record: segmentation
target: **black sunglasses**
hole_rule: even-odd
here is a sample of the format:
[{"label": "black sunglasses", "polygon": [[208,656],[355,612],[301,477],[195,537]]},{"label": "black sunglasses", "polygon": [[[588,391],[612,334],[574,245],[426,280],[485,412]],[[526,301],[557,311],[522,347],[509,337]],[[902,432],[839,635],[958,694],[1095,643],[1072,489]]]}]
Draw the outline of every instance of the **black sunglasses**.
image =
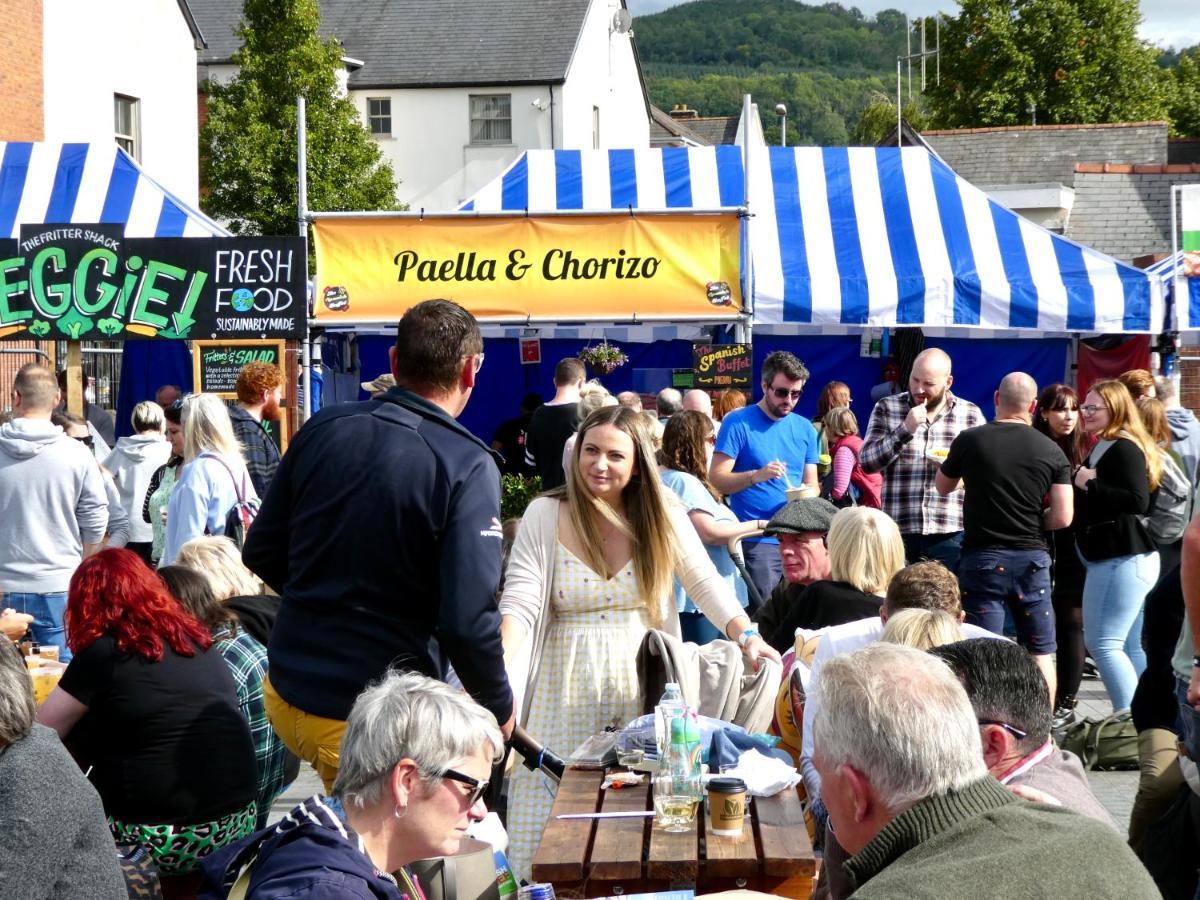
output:
[{"label": "black sunglasses", "polygon": [[93,438],[90,434],[82,437],[77,436],[73,436],[73,439],[78,441],[90,448],[94,448],[94,442]]},{"label": "black sunglasses", "polygon": [[487,780],[481,781],[468,775],[459,772],[453,769],[446,769],[441,777],[450,779],[469,786],[472,790],[468,796],[469,800],[468,807],[474,806],[487,792],[491,783]]},{"label": "black sunglasses", "polygon": [[774,397],[781,400],[789,398],[793,400],[798,400],[801,396],[804,390],[790,390],[786,388],[771,388],[770,390]]},{"label": "black sunglasses", "polygon": [[978,720],[978,725],[992,725],[1000,727],[1014,736],[1018,740],[1024,740],[1027,736],[1027,732],[1017,728],[1005,722],[993,720]]}]

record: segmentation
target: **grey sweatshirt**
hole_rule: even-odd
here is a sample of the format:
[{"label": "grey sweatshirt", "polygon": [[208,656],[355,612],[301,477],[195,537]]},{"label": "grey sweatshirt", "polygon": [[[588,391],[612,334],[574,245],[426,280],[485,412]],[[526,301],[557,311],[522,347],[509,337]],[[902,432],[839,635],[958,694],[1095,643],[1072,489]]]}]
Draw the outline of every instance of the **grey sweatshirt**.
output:
[{"label": "grey sweatshirt", "polygon": [[153,530],[151,525],[143,520],[141,513],[151,478],[154,472],[167,462],[171,454],[171,444],[159,434],[141,434],[119,438],[115,449],[103,461],[103,465],[111,474],[120,495],[121,504],[130,521],[129,542],[149,542],[153,540]]},{"label": "grey sweatshirt", "polygon": [[0,426],[0,517],[4,521],[5,539],[0,542],[0,591],[39,593],[66,592],[72,573],[81,560],[84,543],[100,543],[108,523],[106,491],[99,467],[86,446],[65,436],[62,430],[47,420],[19,418]]},{"label": "grey sweatshirt", "polygon": [[36,723],[29,734],[13,743],[0,758],[0,868],[3,896],[25,900],[51,900],[55,898],[86,898],[90,900],[124,900],[128,896],[100,798],[52,730]]}]

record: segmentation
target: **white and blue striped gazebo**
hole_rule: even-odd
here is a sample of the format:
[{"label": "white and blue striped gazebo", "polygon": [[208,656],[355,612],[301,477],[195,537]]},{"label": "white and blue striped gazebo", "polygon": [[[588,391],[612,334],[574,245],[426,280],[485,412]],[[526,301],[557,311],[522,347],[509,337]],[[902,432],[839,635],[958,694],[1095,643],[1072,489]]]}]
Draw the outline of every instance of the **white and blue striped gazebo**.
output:
[{"label": "white and blue striped gazebo", "polygon": [[[923,148],[759,148],[749,151],[748,281],[755,326],[815,326],[822,330],[886,326],[984,330],[991,333],[1156,332],[1164,327],[1162,280],[1046,230],[997,203]],[[742,147],[719,147],[622,150],[537,150],[524,152],[510,167],[461,206],[462,211],[663,210],[730,208],[747,205]]]},{"label": "white and blue striped gazebo", "polygon": [[[1147,268],[1146,272],[1154,278],[1159,280],[1173,312],[1174,327],[1179,331],[1200,330],[1200,277],[1185,278],[1182,273],[1183,251],[1179,251]],[[1183,285],[1183,290],[1176,290],[1179,285]]]},{"label": "white and blue striped gazebo", "polygon": [[17,238],[22,224],[108,223],[125,225],[125,237],[228,237],[229,232],[211,219],[178,198],[142,170],[138,163],[113,141],[93,143],[58,143],[0,142],[0,238]]}]

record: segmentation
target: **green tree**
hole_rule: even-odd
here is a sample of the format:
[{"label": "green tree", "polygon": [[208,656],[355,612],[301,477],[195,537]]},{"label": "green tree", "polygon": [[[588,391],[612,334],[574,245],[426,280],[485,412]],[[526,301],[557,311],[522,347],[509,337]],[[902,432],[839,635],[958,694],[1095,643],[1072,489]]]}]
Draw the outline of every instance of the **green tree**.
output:
[{"label": "green tree", "polygon": [[1180,57],[1175,68],[1163,73],[1168,81],[1169,99],[1169,118],[1172,133],[1179,136],[1200,137],[1200,48]]},{"label": "green tree", "polygon": [[208,84],[207,119],[201,131],[201,172],[205,193],[201,203],[208,214],[229,221],[231,230],[239,234],[287,234],[296,232],[298,203],[296,97],[306,98],[309,208],[328,211],[396,208],[396,185],[393,173],[364,128],[354,105],[340,92],[338,81],[342,52],[336,41],[319,38],[319,0],[244,0],[244,19],[237,32],[242,45],[232,58],[240,71],[229,85]]},{"label": "green tree", "polygon": [[941,83],[928,88],[933,123],[937,128],[1029,124],[1035,104],[1037,121],[1042,124],[1116,122],[1165,118],[1165,99],[1155,62],[1158,51],[1136,37],[1140,16],[1137,0],[961,0],[959,16],[946,20],[941,33]]},{"label": "green tree", "polygon": [[[850,136],[850,144],[857,146],[876,146],[898,125],[895,99],[876,92],[863,110]],[[925,111],[918,103],[911,101],[903,105],[902,112],[905,121],[918,132],[927,128],[928,117]]]}]

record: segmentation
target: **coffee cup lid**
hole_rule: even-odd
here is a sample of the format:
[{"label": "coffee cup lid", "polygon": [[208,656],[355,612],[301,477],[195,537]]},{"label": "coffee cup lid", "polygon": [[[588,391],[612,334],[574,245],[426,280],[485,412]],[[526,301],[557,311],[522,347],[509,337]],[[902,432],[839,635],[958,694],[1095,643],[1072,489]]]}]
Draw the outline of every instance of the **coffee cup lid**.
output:
[{"label": "coffee cup lid", "polygon": [[732,794],[746,791],[747,787],[743,779],[735,777],[721,776],[709,780],[707,785],[709,792]]}]

